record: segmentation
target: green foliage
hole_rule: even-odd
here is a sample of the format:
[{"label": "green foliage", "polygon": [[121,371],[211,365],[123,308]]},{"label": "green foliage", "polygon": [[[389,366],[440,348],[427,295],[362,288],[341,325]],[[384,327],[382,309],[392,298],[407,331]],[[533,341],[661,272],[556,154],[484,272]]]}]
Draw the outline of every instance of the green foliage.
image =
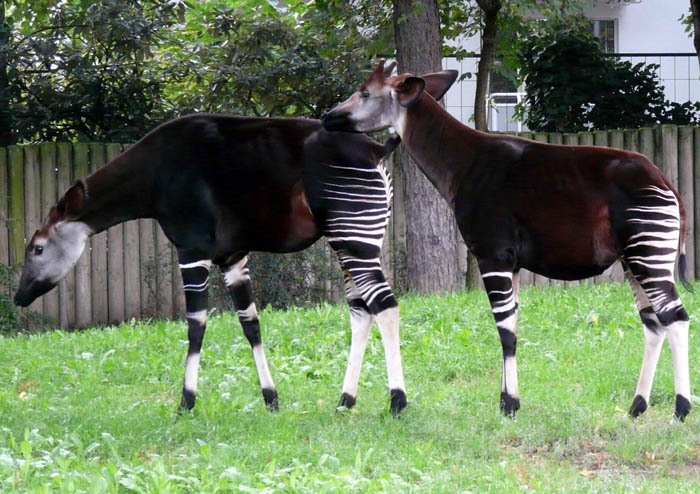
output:
[{"label": "green foliage", "polygon": [[284,2],[244,0],[233,2],[217,0],[194,2],[157,0],[41,2],[16,0],[0,7],[6,14],[0,38],[0,88],[1,107],[10,109],[0,114],[0,136],[10,133],[0,145],[30,141],[55,140],[99,140],[124,143],[137,139],[166,118],[193,111],[227,111],[250,115],[293,115],[318,116],[345,96],[362,77],[360,71],[372,64],[371,57],[378,52],[386,53],[386,32],[369,23],[371,19],[389,19],[389,11],[381,5],[368,5],[358,16],[340,0],[309,2],[302,0]]},{"label": "green foliage", "polygon": [[0,335],[12,335],[22,332],[31,331],[39,329],[43,324],[41,317],[33,313],[18,308],[12,301],[12,296],[16,289],[16,281],[19,276],[19,266],[15,267],[8,266],[0,263]]},{"label": "green foliage", "polygon": [[525,122],[531,130],[540,131],[572,132],[595,129],[635,128],[666,123],[683,124],[695,124],[700,122],[700,105],[693,103],[678,104],[667,101],[657,76],[658,65],[634,64],[605,56],[596,39],[576,22],[573,26],[562,26],[558,29],[548,29],[531,36],[523,43],[520,54],[521,70],[520,74],[525,84],[526,92],[524,107]]},{"label": "green foliage", "polygon": [[[409,404],[400,421],[390,418],[383,351],[378,331],[373,331],[367,348],[356,408],[342,413],[334,412],[347,359],[349,336],[347,307],[323,305],[305,310],[261,312],[263,339],[281,398],[279,414],[264,410],[249,346],[233,313],[210,318],[205,337],[197,407],[174,421],[181,386],[186,342],[185,322],[137,322],[99,330],[0,338],[0,414],[0,489],[4,492],[353,492],[697,492],[700,487],[697,460],[700,450],[700,417],[696,407],[684,425],[671,421],[674,398],[670,352],[666,349],[661,355],[649,411],[634,421],[624,413],[632,398],[643,351],[643,333],[626,285],[583,286],[525,290],[521,292],[518,356],[523,407],[515,420],[501,418],[498,407],[502,351],[485,294],[479,292],[400,299],[402,344]],[[684,294],[693,327],[698,323],[699,298]],[[690,362],[700,359],[699,333],[690,331]],[[691,366],[692,383],[700,379],[697,366]]]}]

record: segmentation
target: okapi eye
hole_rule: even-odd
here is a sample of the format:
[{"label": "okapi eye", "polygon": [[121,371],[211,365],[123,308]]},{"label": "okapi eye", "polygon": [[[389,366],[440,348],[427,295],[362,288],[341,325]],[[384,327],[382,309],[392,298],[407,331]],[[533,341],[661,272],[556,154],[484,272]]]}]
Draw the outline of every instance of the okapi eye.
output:
[{"label": "okapi eye", "polygon": [[34,254],[37,255],[37,256],[42,254],[43,252],[43,246],[39,245],[36,245],[34,249]]},{"label": "okapi eye", "polygon": [[361,91],[360,95],[362,99],[368,99],[370,95],[369,91],[365,90]]}]

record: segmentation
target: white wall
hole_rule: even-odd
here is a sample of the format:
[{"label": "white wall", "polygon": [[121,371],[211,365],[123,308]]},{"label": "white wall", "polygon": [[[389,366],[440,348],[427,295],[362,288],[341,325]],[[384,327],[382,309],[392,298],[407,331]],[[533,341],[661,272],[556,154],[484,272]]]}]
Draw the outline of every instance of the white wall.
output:
[{"label": "white wall", "polygon": [[622,6],[608,6],[601,2],[591,10],[586,11],[586,16],[593,19],[617,19],[617,35],[616,51],[620,53],[675,53],[682,52],[687,53],[694,52],[693,40],[684,32],[684,27],[679,20],[681,16],[689,12],[689,2],[685,0],[643,0],[639,3]]}]

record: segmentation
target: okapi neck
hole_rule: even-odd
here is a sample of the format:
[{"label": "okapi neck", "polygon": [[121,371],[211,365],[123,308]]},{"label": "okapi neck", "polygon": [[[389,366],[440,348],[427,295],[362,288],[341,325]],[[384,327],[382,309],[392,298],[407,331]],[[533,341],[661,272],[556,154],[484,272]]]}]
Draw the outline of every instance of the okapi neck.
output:
[{"label": "okapi neck", "polygon": [[438,103],[425,93],[416,104],[407,110],[405,124],[401,139],[418,166],[447,202],[453,207],[458,180],[465,174],[472,161],[472,155],[475,151],[474,141],[478,139],[478,132],[467,127],[453,117]]},{"label": "okapi neck", "polygon": [[85,179],[87,197],[78,219],[88,225],[94,233],[98,233],[116,224],[133,219],[149,217],[153,216],[152,192],[153,176],[152,166],[148,163],[141,160],[136,146],[117,157]]}]

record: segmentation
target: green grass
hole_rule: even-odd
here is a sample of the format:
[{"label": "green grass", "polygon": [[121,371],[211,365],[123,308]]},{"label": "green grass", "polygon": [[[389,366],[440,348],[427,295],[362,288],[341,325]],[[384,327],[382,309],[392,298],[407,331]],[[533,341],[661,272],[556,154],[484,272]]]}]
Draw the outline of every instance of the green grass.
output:
[{"label": "green grass", "polygon": [[[498,337],[483,292],[401,299],[402,347],[409,405],[399,421],[389,416],[383,351],[377,330],[373,331],[365,359],[356,408],[339,414],[333,410],[339,395],[349,347],[348,317],[345,306],[323,306],[309,310],[265,311],[261,314],[264,341],[281,400],[279,413],[268,413],[263,406],[248,345],[231,314],[213,315],[207,330],[196,409],[174,421],[180,392],[186,346],[185,322],[134,322],[116,327],[72,333],[60,332],[0,339],[0,489],[4,492],[442,492],[697,492],[700,488],[700,409],[698,403],[684,425],[671,420],[674,398],[669,346],[662,353],[649,411],[635,421],[625,415],[633,397],[641,360],[644,339],[628,286],[607,285],[524,290],[521,295],[520,327],[518,352],[522,409],[515,420],[501,418],[498,409],[501,352]],[[691,317],[690,355],[692,384],[700,386],[699,296],[682,293]]]}]

